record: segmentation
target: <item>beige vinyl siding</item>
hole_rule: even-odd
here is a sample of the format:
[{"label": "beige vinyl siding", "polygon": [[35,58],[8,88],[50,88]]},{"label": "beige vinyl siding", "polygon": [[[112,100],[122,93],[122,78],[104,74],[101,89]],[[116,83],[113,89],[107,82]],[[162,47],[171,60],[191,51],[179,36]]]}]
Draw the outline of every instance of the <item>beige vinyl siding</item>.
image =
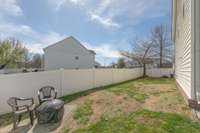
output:
[{"label": "beige vinyl siding", "polygon": [[175,77],[180,86],[181,86],[189,98],[191,98],[191,62],[192,64],[191,57],[191,0],[177,0],[177,16],[176,27],[175,50]]}]

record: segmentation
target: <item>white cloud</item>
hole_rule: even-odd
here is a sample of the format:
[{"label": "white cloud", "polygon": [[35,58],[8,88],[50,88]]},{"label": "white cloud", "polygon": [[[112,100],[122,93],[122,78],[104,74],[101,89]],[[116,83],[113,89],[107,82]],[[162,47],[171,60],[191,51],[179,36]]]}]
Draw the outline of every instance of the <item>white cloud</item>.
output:
[{"label": "white cloud", "polygon": [[30,52],[35,53],[43,53],[43,48],[48,46],[49,45],[53,44],[65,38],[66,36],[67,35],[62,35],[56,32],[51,32],[53,31],[49,32],[45,35],[40,35],[40,36],[37,40],[37,41],[29,43],[31,42],[28,42],[26,46],[29,50]]},{"label": "white cloud", "polygon": [[78,4],[78,2],[82,1],[80,0],[69,0],[72,2],[76,4]]},{"label": "white cloud", "polygon": [[45,46],[50,45],[65,38],[66,36],[67,35],[62,35],[56,32],[51,32],[53,31],[50,32],[46,35],[41,37],[41,42],[46,44],[47,45]]},{"label": "white cloud", "polygon": [[108,17],[109,18],[103,17],[101,17],[96,14],[92,12],[89,13],[89,14],[91,18],[91,20],[93,20],[101,24],[102,24],[107,27],[114,27],[119,28],[120,26],[118,23],[114,22],[113,21],[113,20]]},{"label": "white cloud", "polygon": [[83,44],[89,49],[93,50],[98,55],[95,55],[99,57],[114,58],[120,58],[121,56],[121,55],[118,50],[115,50],[112,46],[111,48],[111,44],[102,44],[98,46],[93,46],[85,42]]},{"label": "white cloud", "polygon": [[29,43],[26,43],[25,47],[32,53],[38,53],[42,54],[43,53],[43,49],[42,48],[44,47],[42,43],[33,43],[27,42]]},{"label": "white cloud", "polygon": [[33,34],[34,32],[30,26],[26,25],[20,25],[9,23],[0,23],[0,33],[4,34],[4,36],[13,36],[17,34],[22,34],[24,35],[29,34]]},{"label": "white cloud", "polygon": [[23,14],[22,10],[19,5],[17,1],[18,0],[0,0],[0,4],[1,2],[0,7],[0,16],[8,15],[11,16],[18,16]]},{"label": "white cloud", "polygon": [[53,0],[53,2],[51,3],[55,4],[55,10],[58,11],[61,7],[66,1],[67,0],[57,0],[55,3],[55,0]]},{"label": "white cloud", "polygon": [[65,7],[63,6],[71,3],[72,3],[76,5],[80,5],[82,2],[83,1],[85,0],[48,0],[48,3],[52,6],[53,10],[58,11],[62,8]]},{"label": "white cloud", "polygon": [[[41,36],[40,40],[39,40],[36,42],[28,42],[26,46],[28,48],[30,52],[34,53],[38,53],[42,54],[43,52],[43,48],[44,48],[57,42],[67,37],[65,36],[67,35],[62,35],[58,33],[54,32],[49,32],[49,33],[43,36]],[[84,42],[81,43],[87,48],[95,51],[97,57],[106,58],[118,58],[122,57],[118,50],[116,50],[110,45],[112,44],[102,44],[98,46],[93,46],[88,43]]]},{"label": "white cloud", "polygon": [[60,5],[71,4],[67,2],[70,2],[76,4],[76,5],[81,7],[81,8],[88,16],[90,20],[102,25],[106,27],[117,28],[122,27],[128,25],[134,25],[146,20],[146,19],[163,16],[170,12],[168,8],[170,3],[169,0],[102,0],[98,1],[90,0],[56,0],[58,1],[53,0],[59,5],[59,8],[63,7]]},{"label": "white cloud", "polygon": [[43,48],[54,43],[63,39],[67,36],[66,35],[62,35],[56,32],[51,31],[45,34],[39,33],[33,30],[32,27],[28,26],[29,25],[24,25],[9,23],[0,23],[0,39],[11,37],[14,37],[23,38],[24,42],[26,43],[25,45],[31,52],[36,53],[43,53]]}]

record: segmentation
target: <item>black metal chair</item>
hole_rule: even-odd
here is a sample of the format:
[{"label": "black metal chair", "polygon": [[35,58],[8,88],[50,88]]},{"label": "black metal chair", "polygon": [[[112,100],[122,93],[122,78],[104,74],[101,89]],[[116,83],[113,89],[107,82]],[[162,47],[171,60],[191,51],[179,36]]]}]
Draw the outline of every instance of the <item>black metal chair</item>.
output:
[{"label": "black metal chair", "polygon": [[46,87],[42,87],[38,92],[38,96],[39,102],[40,104],[46,101],[52,100],[57,98],[57,91],[53,88],[55,87],[49,86],[44,86]]},{"label": "black metal chair", "polygon": [[17,126],[17,122],[19,123],[21,120],[22,115],[26,113],[28,113],[30,118],[31,125],[33,125],[34,119],[35,106],[33,98],[22,98],[12,97],[10,98],[9,98],[7,102],[9,106],[10,105],[11,106],[13,113],[12,111],[13,115],[13,127],[15,130]]}]

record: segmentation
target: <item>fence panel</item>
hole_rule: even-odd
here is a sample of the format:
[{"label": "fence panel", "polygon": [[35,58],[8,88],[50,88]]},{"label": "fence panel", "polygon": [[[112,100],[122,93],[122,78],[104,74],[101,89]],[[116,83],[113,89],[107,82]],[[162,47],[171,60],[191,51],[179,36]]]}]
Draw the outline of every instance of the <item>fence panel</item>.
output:
[{"label": "fence panel", "polygon": [[38,89],[44,86],[49,85],[54,86],[58,91],[58,96],[61,96],[60,78],[60,74],[59,71],[50,71],[48,72],[29,73],[24,74],[20,74],[4,75],[0,75],[0,92],[1,90],[0,97],[0,114],[9,112],[10,111],[11,111],[9,106],[7,105],[6,101],[7,101],[9,97],[23,97],[27,98],[30,97],[34,97],[37,103],[37,93]]},{"label": "fence panel", "polygon": [[147,76],[152,77],[161,77],[165,76],[170,77],[171,74],[173,74],[173,69],[171,68],[150,68],[148,69],[147,70]]},{"label": "fence panel", "polygon": [[109,85],[115,83],[117,83],[136,78],[142,76],[142,68],[136,68],[134,69],[89,69],[69,70],[71,69],[66,70],[62,70],[50,71],[30,73],[16,74],[4,75],[0,75],[0,92],[1,90],[0,97],[0,114],[6,113],[11,111],[10,107],[8,106],[6,102],[8,98],[13,96],[16,97],[34,97],[37,102],[37,93],[38,89],[44,86],[49,85],[54,87],[58,90],[58,97],[82,91],[93,88]]},{"label": "fence panel", "polygon": [[63,71],[62,74],[62,95],[66,95],[82,91],[89,89],[94,88],[94,74],[93,69],[80,69],[78,70],[61,70]]},{"label": "fence panel", "polygon": [[94,81],[95,81],[94,85],[95,87],[99,87],[109,85],[113,83],[113,70],[111,69],[95,69],[94,72],[95,72],[94,75]]}]

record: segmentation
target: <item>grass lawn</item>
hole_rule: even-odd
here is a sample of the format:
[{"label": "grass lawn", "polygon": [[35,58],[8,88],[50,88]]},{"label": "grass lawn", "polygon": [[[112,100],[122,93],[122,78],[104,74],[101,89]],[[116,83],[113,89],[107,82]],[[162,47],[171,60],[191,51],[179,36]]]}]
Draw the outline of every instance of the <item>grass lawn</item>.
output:
[{"label": "grass lawn", "polygon": [[[120,84],[94,89],[60,98],[65,101],[66,104],[71,105],[77,106],[70,116],[63,120],[64,122],[64,127],[61,127],[58,131],[58,133],[200,133],[200,125],[197,119],[191,111],[189,107],[185,104],[184,100],[176,86],[174,79],[166,78],[146,78],[125,82]],[[8,115],[0,116],[0,127],[6,125],[12,121],[11,117],[8,113]]]},{"label": "grass lawn", "polygon": [[63,99],[70,103],[67,104],[74,104],[78,105],[76,109],[71,117],[66,124],[66,127],[60,133],[200,133],[200,125],[194,115],[185,103],[183,98],[177,88],[174,79],[164,78],[155,79],[151,78],[146,78],[144,79],[140,79],[106,87],[96,90],[92,90],[82,93],[65,97]]}]

